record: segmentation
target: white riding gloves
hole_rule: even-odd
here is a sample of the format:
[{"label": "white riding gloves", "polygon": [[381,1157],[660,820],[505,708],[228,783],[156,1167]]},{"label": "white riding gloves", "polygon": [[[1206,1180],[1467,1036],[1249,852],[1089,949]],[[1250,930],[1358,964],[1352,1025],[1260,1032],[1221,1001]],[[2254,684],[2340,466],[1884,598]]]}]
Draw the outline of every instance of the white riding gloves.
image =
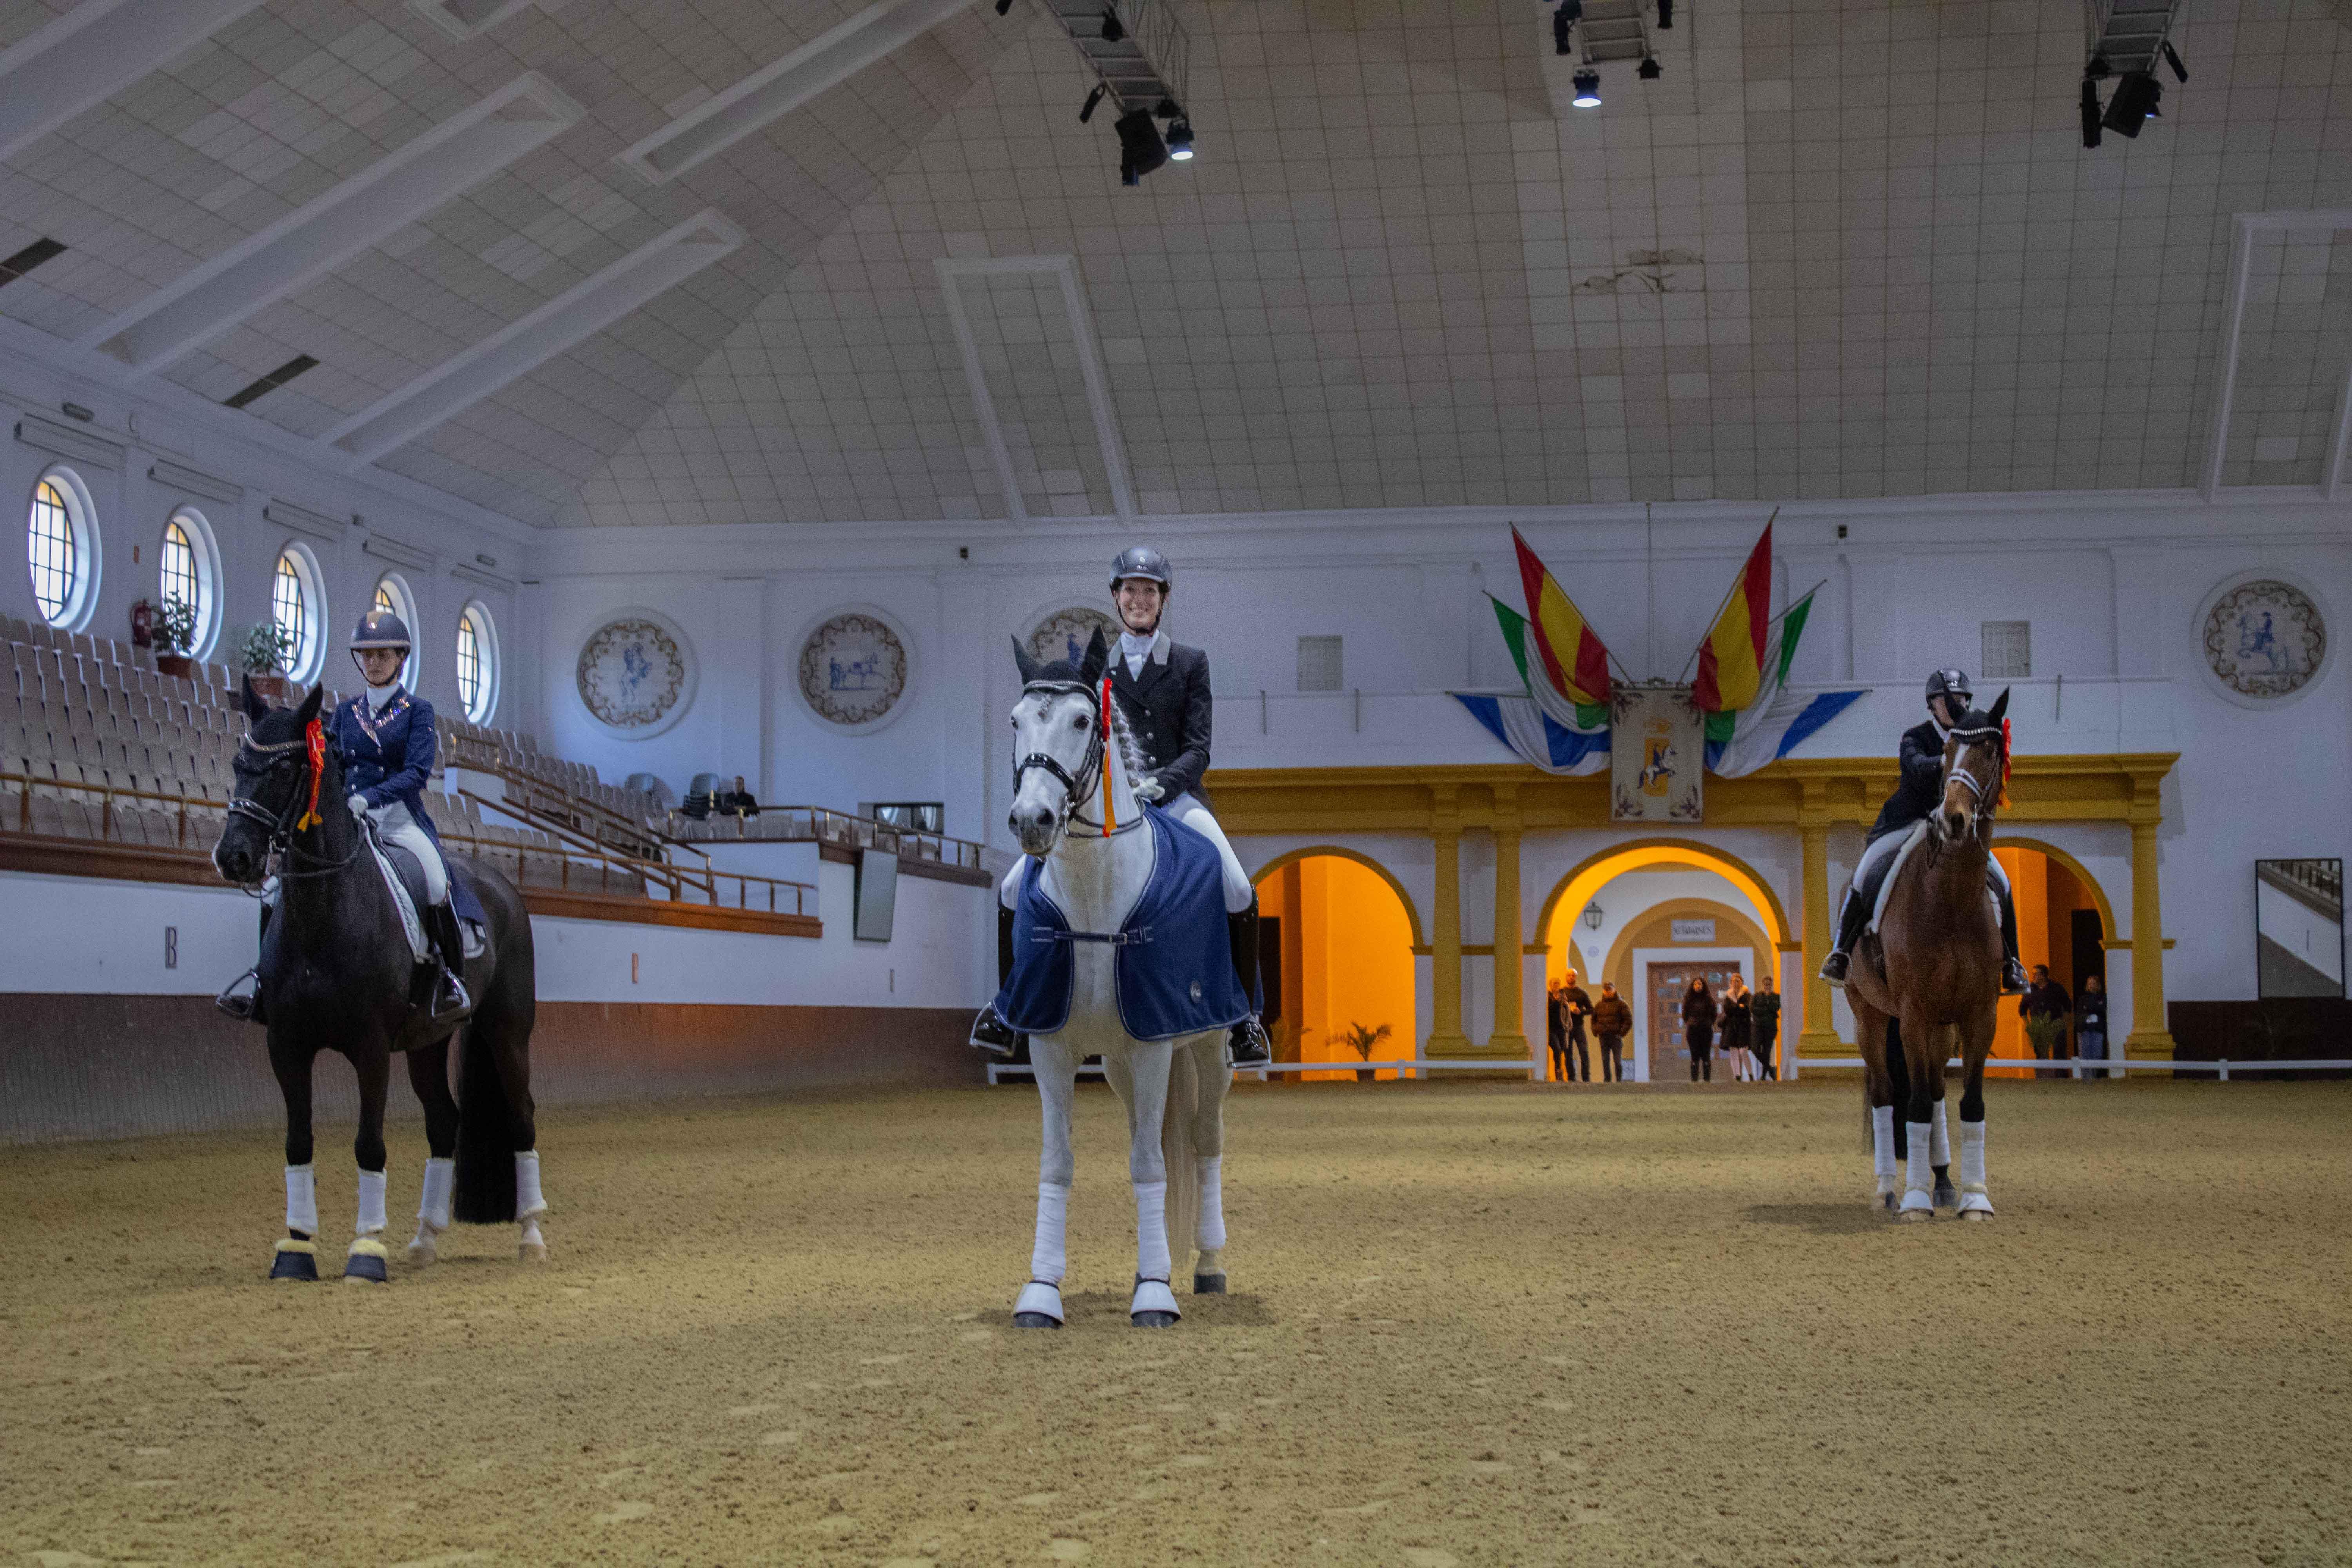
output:
[{"label": "white riding gloves", "polygon": [[363,795],[354,793],[347,798],[347,807],[355,820],[366,818],[369,812],[368,805]]},{"label": "white riding gloves", "polygon": [[1132,784],[1132,791],[1137,798],[1149,804],[1159,804],[1166,796],[1166,786],[1157,774],[1147,774]]}]

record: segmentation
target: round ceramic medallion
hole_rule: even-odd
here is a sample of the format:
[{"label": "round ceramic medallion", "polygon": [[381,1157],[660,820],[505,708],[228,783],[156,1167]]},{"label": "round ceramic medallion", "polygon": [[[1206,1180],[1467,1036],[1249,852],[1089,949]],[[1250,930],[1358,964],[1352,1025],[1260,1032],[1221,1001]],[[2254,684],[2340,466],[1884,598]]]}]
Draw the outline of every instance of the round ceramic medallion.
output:
[{"label": "round ceramic medallion", "polygon": [[817,717],[843,729],[864,730],[881,722],[899,706],[908,688],[909,667],[907,645],[898,630],[879,615],[859,609],[833,614],[812,629],[803,643],[799,661],[799,686],[803,698]]},{"label": "round ceramic medallion", "polygon": [[584,706],[598,722],[618,734],[634,737],[654,734],[677,720],[690,700],[694,677],[692,658],[682,634],[667,619],[648,611],[624,611],[592,632],[581,649],[576,668],[577,689]]},{"label": "round ceramic medallion", "polygon": [[1065,658],[1074,665],[1082,660],[1093,633],[1100,629],[1108,644],[1115,647],[1119,630],[1108,613],[1089,607],[1075,606],[1051,613],[1040,622],[1028,639],[1029,655],[1043,663]]},{"label": "round ceramic medallion", "polygon": [[2292,584],[2268,577],[2254,577],[2226,586],[2210,604],[2201,624],[2202,652],[2212,674],[2227,690],[2247,699],[2273,700],[2289,696],[2305,686],[2321,668],[2326,655],[2326,631],[2322,613],[2310,596]]}]

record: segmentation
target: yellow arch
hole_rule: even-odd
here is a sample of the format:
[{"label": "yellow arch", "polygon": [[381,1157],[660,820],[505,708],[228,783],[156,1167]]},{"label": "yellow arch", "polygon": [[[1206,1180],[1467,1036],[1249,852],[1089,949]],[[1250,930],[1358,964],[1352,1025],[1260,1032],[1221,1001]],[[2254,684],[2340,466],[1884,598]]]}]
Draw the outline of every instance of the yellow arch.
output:
[{"label": "yellow arch", "polygon": [[2072,855],[2054,845],[2041,839],[2019,837],[2003,832],[1998,836],[1993,846],[1995,849],[2020,849],[2039,852],[2064,867],[2092,894],[2102,921],[2104,941],[2112,942],[2119,939],[2119,934],[2113,908],[2100,881]]},{"label": "yellow arch", "polygon": [[1612,847],[1587,858],[1559,880],[1543,903],[1534,926],[1537,942],[1547,942],[1555,911],[1562,906],[1580,910],[1607,882],[1626,872],[1659,864],[1695,863],[1721,875],[1748,898],[1763,917],[1767,935],[1777,949],[1791,941],[1792,927],[1781,904],[1769,884],[1741,858],[1717,847],[1696,841],[1660,837],[1642,839]]},{"label": "yellow arch", "polygon": [[1427,945],[1420,916],[1411,895],[1399,879],[1381,862],[1357,850],[1333,845],[1317,845],[1284,852],[1251,872],[1252,887],[1294,863],[1315,857],[1334,857],[1358,863],[1379,876],[1395,894],[1408,917],[1412,947],[1418,949]]}]

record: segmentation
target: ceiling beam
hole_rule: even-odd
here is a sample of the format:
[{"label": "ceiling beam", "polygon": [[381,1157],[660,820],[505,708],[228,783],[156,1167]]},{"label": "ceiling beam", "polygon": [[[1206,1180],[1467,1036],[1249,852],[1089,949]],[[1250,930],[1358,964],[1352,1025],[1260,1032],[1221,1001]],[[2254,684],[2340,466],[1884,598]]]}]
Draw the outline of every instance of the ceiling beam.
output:
[{"label": "ceiling beam", "polygon": [[87,0],[0,54],[0,160],[12,156],[35,141],[126,88],[239,16],[258,7],[263,0]]},{"label": "ceiling beam", "polygon": [[320,441],[360,464],[373,462],[622,319],[662,293],[732,252],[747,241],[743,231],[714,209],[707,209],[352,416],[324,435]]},{"label": "ceiling beam", "polygon": [[850,18],[678,117],[620,153],[617,160],[653,184],[665,184],[908,43],[971,4],[971,0],[879,0]]},{"label": "ceiling beam", "polygon": [[271,303],[299,290],[543,143],[583,117],[582,107],[534,71],[433,128],[94,330],[81,342],[143,374],[169,363]]}]

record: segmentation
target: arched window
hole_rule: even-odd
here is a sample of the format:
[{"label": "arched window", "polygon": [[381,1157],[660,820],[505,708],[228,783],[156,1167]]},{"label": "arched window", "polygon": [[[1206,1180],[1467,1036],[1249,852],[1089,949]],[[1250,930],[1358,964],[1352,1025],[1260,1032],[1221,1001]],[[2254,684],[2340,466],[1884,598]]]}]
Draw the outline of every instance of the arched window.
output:
[{"label": "arched window", "polygon": [[76,478],[60,468],[41,477],[35,488],[27,517],[27,557],[35,599],[43,617],[51,626],[79,630],[87,621],[95,595],[98,557],[88,499]]},{"label": "arched window", "polygon": [[310,680],[316,672],[323,642],[324,605],[316,567],[300,545],[289,545],[281,552],[274,570],[271,592],[272,618],[288,632],[291,644],[286,673],[297,680]]},{"label": "arched window", "polygon": [[[394,574],[386,574],[376,584],[371,608],[388,612],[398,616],[410,630],[412,640],[415,637],[418,618],[414,597],[404,580]],[[417,650],[413,640],[411,650],[402,668],[400,679],[412,692],[415,691],[419,666]]]},{"label": "arched window", "polygon": [[457,635],[455,668],[458,690],[467,721],[477,724],[488,724],[495,710],[497,694],[498,652],[494,629],[487,609],[478,603],[468,605],[459,618]]},{"label": "arched window", "polygon": [[210,532],[201,514],[184,507],[167,521],[159,552],[159,587],[165,601],[177,597],[194,612],[194,624],[185,647],[178,651],[201,658],[208,652],[216,628],[215,561]]}]

